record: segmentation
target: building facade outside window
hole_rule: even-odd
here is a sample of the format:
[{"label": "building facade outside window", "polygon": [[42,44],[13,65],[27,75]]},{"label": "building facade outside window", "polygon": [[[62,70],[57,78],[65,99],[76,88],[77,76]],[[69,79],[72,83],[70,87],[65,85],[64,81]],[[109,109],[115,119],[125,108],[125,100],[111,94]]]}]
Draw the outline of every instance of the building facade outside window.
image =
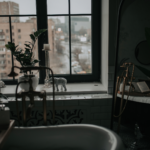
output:
[{"label": "building facade outside window", "polygon": [[21,35],[18,35],[18,39],[21,39]]},{"label": "building facade outside window", "polygon": [[9,36],[6,36],[6,39],[9,39]]},{"label": "building facade outside window", "polygon": [[[49,56],[50,54],[49,66],[53,69],[55,77],[64,77],[70,82],[87,82],[100,81],[100,69],[96,69],[100,67],[100,43],[99,45],[100,37],[100,3],[93,0],[64,0],[62,4],[62,0],[50,0],[36,1],[34,0],[30,1],[31,9],[26,10],[20,12],[19,10],[21,5],[25,5],[28,6],[28,3],[23,3],[19,0],[10,0],[12,4],[10,9],[6,7],[6,16],[0,16],[0,32],[6,31],[6,32],[11,37],[6,36],[7,41],[0,41],[0,49],[2,50],[5,46],[6,42],[8,42],[8,39],[13,42],[21,48],[24,49],[24,42],[28,41],[32,42],[29,35],[37,30],[37,22],[38,24],[38,29],[43,29],[48,28],[47,32],[42,35],[35,46],[34,51],[35,57],[40,60],[40,65],[45,65],[44,54],[42,51],[44,43],[49,43],[51,50]],[[11,55],[11,52],[7,50],[8,54],[11,56],[9,62],[18,66],[20,65]],[[44,71],[40,73],[40,83],[44,83],[45,73]],[[6,77],[6,79],[9,79],[8,84],[12,79],[16,83],[18,76],[13,79]],[[9,2],[5,2],[2,0],[0,0],[0,4],[1,6]],[[6,72],[9,72],[10,68],[5,67]],[[19,73],[19,70],[16,69],[16,72]],[[5,36],[5,32],[1,37]],[[47,20],[45,17],[42,16],[47,16]]]},{"label": "building facade outside window", "polygon": [[5,41],[0,41],[0,46],[5,46]]},{"label": "building facade outside window", "polygon": [[[1,76],[4,81],[5,79],[5,83],[8,84],[15,84],[17,83],[17,79],[20,75],[20,71],[17,69],[18,70],[14,70],[19,74],[17,77],[13,78],[7,77],[7,75],[11,70],[11,66],[13,65],[20,66],[20,62],[16,61],[15,57],[12,57],[11,52],[12,51],[8,50],[4,51],[5,47],[5,44],[10,41],[15,43],[15,45],[18,45],[19,43],[19,48],[20,48],[24,49],[24,45],[25,41],[27,41],[31,42],[30,36],[32,28],[35,28],[33,29],[37,30],[37,24],[36,4],[36,0],[34,0],[30,1],[30,5],[33,6],[29,8],[29,2],[23,2],[19,0],[11,0],[7,1],[0,0],[0,8],[5,8],[5,15],[1,13],[1,9],[0,12],[0,25],[1,33],[0,31],[1,38],[5,36],[6,38],[1,41],[0,44],[0,51],[1,51],[5,52],[6,56],[1,63],[6,66],[4,71],[2,72],[0,69],[0,73],[4,74]],[[24,11],[20,11],[21,6],[22,7],[25,7],[29,9],[24,9]],[[38,56],[38,51],[37,47],[38,47],[36,44],[36,53],[37,58]],[[11,6],[9,7],[4,7],[6,6]],[[6,31],[4,34],[3,31]],[[7,36],[5,35],[6,33],[7,35]],[[21,40],[21,41],[18,40],[22,39]],[[8,63],[9,65],[6,64]],[[1,28],[2,26],[2,30]],[[18,34],[19,32],[19,36]],[[0,54],[1,56],[1,52]]]},{"label": "building facade outside window", "polygon": [[18,42],[18,45],[21,46],[21,42]]}]

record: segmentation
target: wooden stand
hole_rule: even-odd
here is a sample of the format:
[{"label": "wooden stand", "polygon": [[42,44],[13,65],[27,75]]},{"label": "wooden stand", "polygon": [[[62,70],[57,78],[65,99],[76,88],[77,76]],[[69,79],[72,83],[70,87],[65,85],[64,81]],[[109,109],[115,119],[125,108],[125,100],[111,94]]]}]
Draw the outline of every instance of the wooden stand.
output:
[{"label": "wooden stand", "polygon": [[[23,119],[23,125],[26,126],[26,119],[29,118],[30,118],[31,110],[34,105],[34,96],[38,96],[43,99],[43,116],[45,126],[47,123],[47,112],[46,108],[47,110],[46,103],[46,93],[45,91],[37,92],[38,91],[34,91],[24,92],[23,91],[19,92],[16,96],[16,98],[22,98],[22,103]],[[30,99],[30,103],[27,110],[26,109],[26,103],[25,99],[27,95]],[[17,110],[18,118],[19,120],[19,112],[18,103],[17,105]]]},{"label": "wooden stand", "polygon": [[0,129],[0,149],[1,149],[4,143],[10,132],[14,126],[15,121],[14,120],[10,120],[10,123],[7,129]]},{"label": "wooden stand", "polygon": [[[150,92],[146,92],[142,93],[138,92],[131,92],[129,93],[127,92],[125,90],[124,95],[128,95],[129,94],[129,96],[141,96],[150,97]],[[123,93],[119,91],[116,93],[121,94]]]}]

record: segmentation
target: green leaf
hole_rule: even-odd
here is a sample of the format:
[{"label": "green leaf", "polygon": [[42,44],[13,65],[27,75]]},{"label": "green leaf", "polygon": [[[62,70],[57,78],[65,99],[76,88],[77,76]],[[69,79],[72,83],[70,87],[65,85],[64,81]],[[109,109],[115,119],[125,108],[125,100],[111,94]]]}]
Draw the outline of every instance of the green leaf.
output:
[{"label": "green leaf", "polygon": [[10,42],[7,42],[9,43],[5,45],[5,47],[13,52],[16,50],[16,47],[14,43]]},{"label": "green leaf", "polygon": [[29,43],[29,45],[33,45],[34,44],[28,41],[25,41],[25,43]]},{"label": "green leaf", "polygon": [[143,67],[135,65],[137,68],[147,76],[150,77],[150,70],[147,69]]},{"label": "green leaf", "polygon": [[35,36],[32,34],[30,34],[30,38],[35,42]]},{"label": "green leaf", "polygon": [[41,34],[47,30],[48,29],[41,29],[39,30],[35,32],[34,31],[34,35],[37,39],[38,35],[39,37],[40,35]]},{"label": "green leaf", "polygon": [[20,54],[21,52],[19,50],[18,52],[14,52],[13,55],[15,55],[15,56]]},{"label": "green leaf", "polygon": [[31,46],[28,44],[24,44],[25,46],[31,49]]},{"label": "green leaf", "polygon": [[0,98],[8,99],[7,98],[7,96],[1,93],[0,94]]},{"label": "green leaf", "polygon": [[16,45],[18,46],[15,46],[16,49],[19,45]]},{"label": "green leaf", "polygon": [[25,56],[23,55],[25,54],[20,54],[19,56],[20,58]]},{"label": "green leaf", "polygon": [[39,62],[41,60],[34,60],[32,63],[34,64]]},{"label": "green leaf", "polygon": [[29,48],[25,48],[25,53],[28,52],[30,52],[30,49]]}]

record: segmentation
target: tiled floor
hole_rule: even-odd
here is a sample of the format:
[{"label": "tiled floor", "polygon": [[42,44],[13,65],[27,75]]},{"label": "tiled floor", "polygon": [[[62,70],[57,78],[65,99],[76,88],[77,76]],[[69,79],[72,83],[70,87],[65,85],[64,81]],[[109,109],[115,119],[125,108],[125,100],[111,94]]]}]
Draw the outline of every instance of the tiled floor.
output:
[{"label": "tiled floor", "polygon": [[[123,142],[124,143],[127,150],[150,150],[150,135],[148,136],[143,135],[143,136],[139,142],[137,143],[138,145],[138,149],[134,148],[136,149],[131,148],[131,143],[132,145],[134,141],[135,143],[135,139],[134,130],[128,127],[122,126],[121,125],[119,136],[122,138]],[[116,133],[117,129],[117,125],[114,121],[114,130]]]}]

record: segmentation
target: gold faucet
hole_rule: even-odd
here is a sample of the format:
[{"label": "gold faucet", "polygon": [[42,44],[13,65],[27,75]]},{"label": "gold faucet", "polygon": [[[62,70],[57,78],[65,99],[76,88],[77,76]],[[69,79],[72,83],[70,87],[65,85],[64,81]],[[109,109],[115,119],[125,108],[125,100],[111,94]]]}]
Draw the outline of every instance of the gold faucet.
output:
[{"label": "gold faucet", "polygon": [[[117,80],[115,94],[114,107],[114,111],[113,113],[114,115],[112,116],[120,118],[118,120],[118,127],[117,132],[119,133],[120,130],[121,116],[124,111],[126,107],[130,91],[132,84],[132,80],[136,78],[133,77],[135,65],[132,63],[123,63],[123,65],[119,67],[124,67],[127,69],[123,71],[120,77],[119,75],[117,78]],[[115,115],[115,109],[116,105],[117,96],[118,90],[119,92],[120,83],[123,78],[123,89],[121,93],[122,94],[121,98],[120,109],[119,115]],[[129,88],[126,101],[124,107],[123,106],[123,101],[125,93],[125,86],[128,85],[129,85]],[[131,67],[132,65],[132,73],[130,77],[129,75],[129,67]],[[123,75],[124,73],[125,71],[125,76]],[[130,83],[129,81],[130,79]]]},{"label": "gold faucet", "polygon": [[[29,76],[29,80],[27,81],[22,81],[17,84],[16,90],[16,106],[17,112],[19,123],[20,123],[19,115],[18,100],[17,100],[18,98],[22,98],[22,103],[23,119],[23,125],[26,126],[26,119],[28,119],[29,118],[31,113],[31,109],[33,108],[34,104],[34,96],[38,96],[43,99],[43,116],[45,126],[47,123],[47,117],[46,100],[46,91],[42,90],[44,91],[34,91],[32,85],[32,76],[33,75]],[[51,69],[47,67],[41,67],[43,66],[37,67],[23,67],[13,66],[11,72],[8,76],[13,77],[18,75],[18,74],[14,72],[14,68],[17,68],[21,70],[19,71],[24,71],[29,72],[27,71],[31,72],[31,70],[41,70],[46,69],[50,70],[52,76],[53,84],[52,82],[53,86],[53,92],[52,90],[53,94],[53,125],[55,122],[55,99],[54,82],[54,77],[52,69]],[[22,91],[18,93],[17,94],[18,88],[18,87],[20,83],[29,83],[29,91],[26,92]],[[26,103],[25,99],[27,95],[30,99],[30,103],[26,111]]]}]

